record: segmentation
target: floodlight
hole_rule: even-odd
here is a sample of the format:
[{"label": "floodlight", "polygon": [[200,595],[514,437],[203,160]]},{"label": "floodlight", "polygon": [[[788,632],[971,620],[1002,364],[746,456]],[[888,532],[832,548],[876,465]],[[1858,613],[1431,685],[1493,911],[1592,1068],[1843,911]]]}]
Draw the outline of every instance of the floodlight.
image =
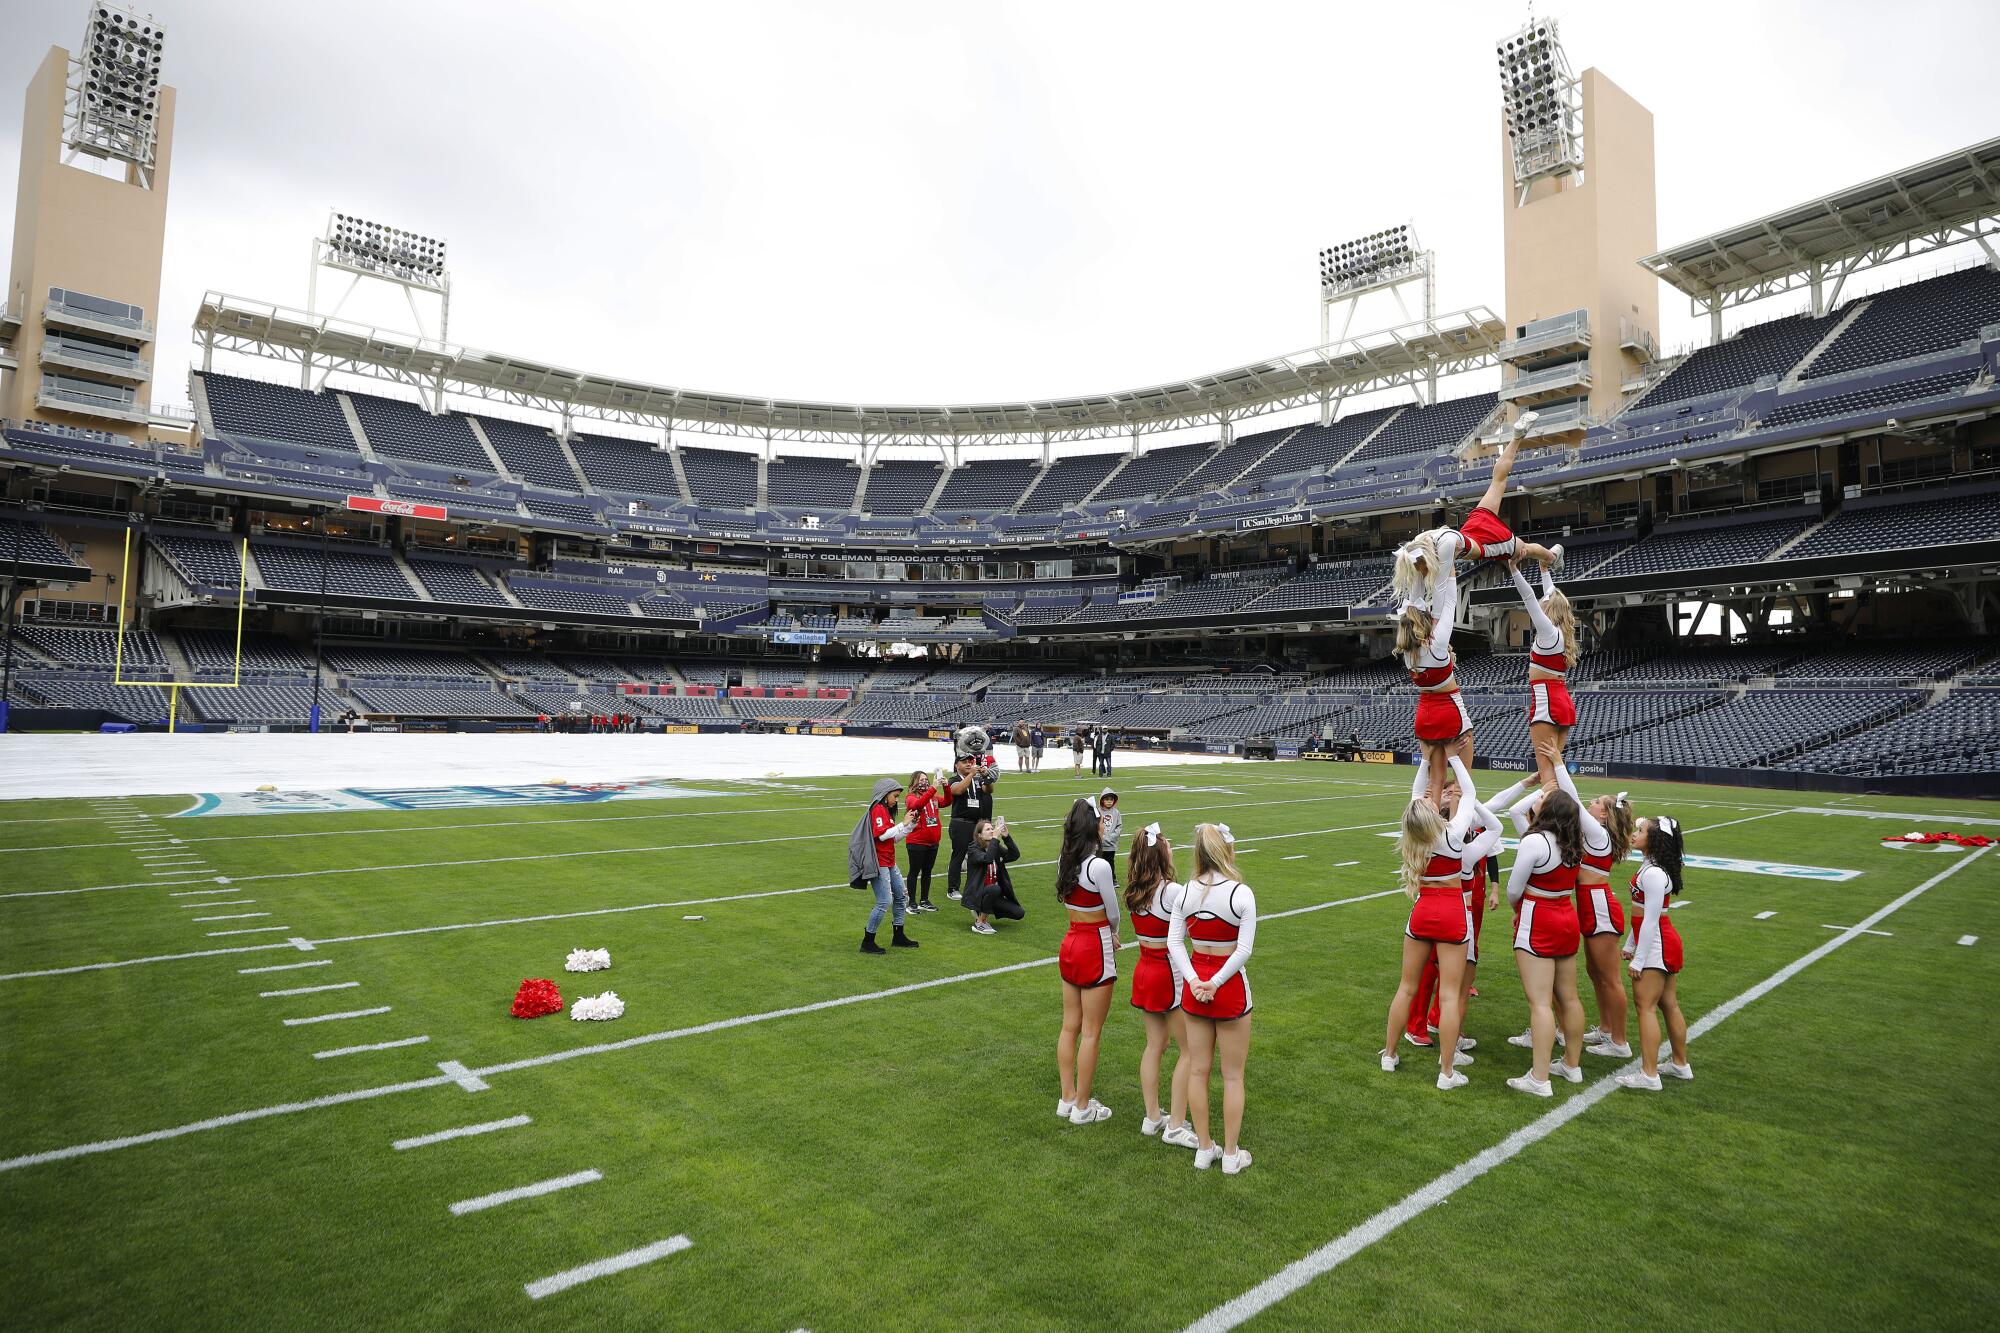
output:
[{"label": "floodlight", "polygon": [[446,285],[446,243],[442,240],[335,211],[323,241],[331,262],[348,269],[432,289]]},{"label": "floodlight", "polygon": [[150,16],[142,17],[109,5],[90,6],[83,43],[71,63],[65,117],[67,146],[99,156],[132,163],[148,172],[153,164],[157,130],[164,31]]}]

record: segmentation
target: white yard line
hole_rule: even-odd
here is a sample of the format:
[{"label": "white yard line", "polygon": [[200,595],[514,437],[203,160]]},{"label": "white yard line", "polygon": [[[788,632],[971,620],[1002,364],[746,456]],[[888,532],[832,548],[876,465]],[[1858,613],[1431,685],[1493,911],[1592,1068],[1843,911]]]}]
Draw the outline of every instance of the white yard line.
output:
[{"label": "white yard line", "polygon": [[260,998],[289,997],[355,988],[361,984],[357,981],[344,982],[277,990],[258,993]]},{"label": "white yard line", "polygon": [[[250,975],[331,965],[332,959],[319,959],[278,965],[262,966],[237,969],[240,975]],[[214,951],[218,952],[235,952],[233,951]],[[270,946],[255,946],[261,948]]]},{"label": "white yard line", "polygon": [[464,1137],[475,1136],[530,1124],[532,1120],[530,1116],[523,1114],[503,1119],[464,1126],[394,1141],[391,1145],[394,1150],[403,1151]]},{"label": "white yard line", "polygon": [[273,927],[233,929],[220,931],[206,932],[207,937],[214,938],[263,933],[277,933],[287,931],[293,928],[287,925]]},{"label": "white yard line", "polygon": [[594,1168],[449,1204],[448,1210],[454,1217],[481,1211],[522,1199],[537,1197],[570,1188],[603,1180],[602,1174]]},{"label": "white yard line", "polygon": [[538,1300],[590,1280],[634,1268],[683,1251],[692,1246],[692,1242],[686,1235],[677,1235],[624,1253],[599,1260],[524,1284],[524,1289],[529,1298]]},{"label": "white yard line", "polygon": [[300,1026],[379,1015],[392,1012],[393,1006],[380,1006],[364,1009],[285,1019],[281,1020],[285,1026]]},{"label": "white yard line", "polygon": [[1844,932],[1853,932],[1885,937],[1892,937],[1892,932],[1864,929],[1858,926],[1852,927],[1823,923],[1821,928]]},{"label": "white yard line", "polygon": [[427,1043],[431,1040],[428,1034],[404,1039],[338,1048],[313,1053],[313,1059],[326,1059],[355,1054],[400,1048]]},{"label": "white yard line", "polygon": [[1693,832],[1704,832],[1769,818],[1777,815],[1795,813],[1792,809],[1771,810],[1741,818],[1689,829]]},{"label": "white yard line", "polygon": [[190,921],[199,923],[221,921],[260,918],[268,918],[273,913],[265,911],[256,913],[238,913],[189,919]]},{"label": "white yard line", "polygon": [[[1619,1088],[1614,1078],[1607,1075],[1498,1143],[1457,1166],[1408,1196],[1191,1324],[1189,1333],[1217,1333],[1233,1329],[1331,1271],[1409,1221],[1449,1199],[1453,1194],[1541,1141]],[[1690,1040],[1702,1035],[1940,883],[1988,849],[1982,849],[1882,907],[1858,925],[1813,950],[1699,1019],[1689,1030]],[[1638,1068],[1636,1060],[1616,1072]]]},{"label": "white yard line", "polygon": [[1979,938],[1977,935],[1963,935],[1958,939],[1957,943],[1962,946],[1971,946],[1976,944]]},{"label": "white yard line", "polygon": [[240,889],[227,889],[201,890],[184,890],[171,892],[168,896],[175,896],[190,897],[194,896],[215,897],[240,893]]},{"label": "white yard line", "polygon": [[173,905],[183,910],[190,909],[202,910],[211,908],[215,906],[227,906],[248,905],[255,904],[257,900],[237,898],[231,898],[224,901],[205,900]]}]

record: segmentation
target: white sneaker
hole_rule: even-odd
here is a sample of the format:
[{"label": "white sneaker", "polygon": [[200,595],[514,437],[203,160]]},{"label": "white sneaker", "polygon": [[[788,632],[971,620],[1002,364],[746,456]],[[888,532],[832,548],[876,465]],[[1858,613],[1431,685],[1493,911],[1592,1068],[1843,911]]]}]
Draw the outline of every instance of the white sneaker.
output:
[{"label": "white sneaker", "polygon": [[1507,1038],[1507,1043],[1513,1046],[1531,1049],[1533,1044],[1532,1029]]},{"label": "white sneaker", "polygon": [[1610,1034],[1601,1027],[1594,1026],[1586,1030],[1583,1041],[1586,1047],[1598,1044],[1610,1042]]},{"label": "white sneaker", "polygon": [[1205,1148],[1197,1147],[1194,1159],[1194,1165],[1196,1169],[1207,1170],[1216,1159],[1222,1155],[1220,1148],[1212,1145]]},{"label": "white sneaker", "polygon": [[1470,1065],[1475,1063],[1475,1058],[1470,1054],[1461,1049],[1461,1050],[1455,1053],[1453,1061],[1454,1066],[1463,1065]]},{"label": "white sneaker", "polygon": [[1551,1064],[1551,1076],[1560,1077],[1573,1084],[1579,1084],[1583,1082],[1583,1076],[1579,1066],[1572,1066],[1563,1061],[1558,1061]]},{"label": "white sneaker", "polygon": [[1184,1124],[1166,1129],[1161,1136],[1161,1141],[1166,1144],[1196,1151],[1199,1147],[1199,1141],[1191,1126]]},{"label": "white sneaker", "polygon": [[1468,1036],[1460,1035],[1457,1044],[1458,1051],[1462,1053],[1474,1050],[1477,1046],[1477,1040]]},{"label": "white sneaker", "polygon": [[1553,1093],[1551,1083],[1547,1081],[1539,1081],[1533,1078],[1532,1073],[1506,1080],[1507,1086],[1518,1091],[1545,1098],[1552,1097]]},{"label": "white sneaker", "polygon": [[1660,1069],[1663,1074],[1687,1081],[1692,1081],[1694,1077],[1690,1064],[1677,1064],[1669,1060],[1661,1063]]},{"label": "white sneaker", "polygon": [[1076,1107],[1070,1115],[1070,1120],[1073,1125],[1082,1125],[1100,1122],[1110,1118],[1113,1112],[1094,1098],[1085,1105]]},{"label": "white sneaker", "polygon": [[1451,1074],[1440,1073],[1436,1086],[1441,1091],[1447,1091],[1467,1085],[1469,1080],[1467,1076],[1454,1070]]},{"label": "white sneaker", "polygon": [[984,935],[996,935],[998,930],[989,923],[976,921],[969,927],[972,933]]},{"label": "white sneaker", "polygon": [[1165,1124],[1164,1117],[1157,1119],[1148,1117],[1142,1118],[1141,1131],[1143,1135],[1150,1137],[1160,1134]]},{"label": "white sneaker", "polygon": [[1618,1076],[1617,1081],[1621,1086],[1627,1089],[1658,1092],[1662,1089],[1662,1082],[1658,1075],[1647,1076],[1642,1070]]},{"label": "white sneaker", "polygon": [[1398,1069],[1400,1057],[1385,1052],[1380,1054],[1380,1066],[1383,1072],[1394,1072]]},{"label": "white sneaker", "polygon": [[1608,1040],[1586,1047],[1585,1054],[1623,1059],[1630,1059],[1633,1053],[1628,1043],[1614,1043]]},{"label": "white sneaker", "polygon": [[1564,566],[1565,560],[1564,546],[1559,543],[1549,547],[1549,551],[1552,558],[1552,573],[1561,571]]},{"label": "white sneaker", "polygon": [[1067,1119],[1071,1117],[1075,1109],[1075,1103],[1068,1099],[1060,1099],[1056,1109],[1057,1118]]},{"label": "white sneaker", "polygon": [[1224,1175],[1235,1175],[1248,1168],[1252,1163],[1252,1156],[1248,1149],[1240,1149],[1235,1155],[1224,1154],[1222,1158],[1222,1167]]},{"label": "white sneaker", "polygon": [[1435,1040],[1428,1037],[1420,1039],[1406,1031],[1402,1035],[1402,1041],[1420,1049],[1431,1049],[1436,1045]]}]

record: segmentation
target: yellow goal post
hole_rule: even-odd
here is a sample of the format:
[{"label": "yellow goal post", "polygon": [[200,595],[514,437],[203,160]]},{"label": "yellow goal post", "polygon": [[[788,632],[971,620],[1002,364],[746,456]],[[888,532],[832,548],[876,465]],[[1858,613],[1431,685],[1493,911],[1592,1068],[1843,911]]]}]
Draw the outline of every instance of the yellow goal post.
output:
[{"label": "yellow goal post", "polygon": [[240,686],[241,676],[243,628],[247,599],[248,539],[242,538],[239,548],[239,585],[231,680],[225,681],[141,680],[126,679],[123,674],[123,653],[127,628],[127,599],[132,595],[129,575],[132,546],[132,529],[129,525],[125,530],[121,563],[113,682],[114,686],[164,688],[169,690],[168,730],[170,734],[176,731],[179,693],[182,689],[232,689]]}]

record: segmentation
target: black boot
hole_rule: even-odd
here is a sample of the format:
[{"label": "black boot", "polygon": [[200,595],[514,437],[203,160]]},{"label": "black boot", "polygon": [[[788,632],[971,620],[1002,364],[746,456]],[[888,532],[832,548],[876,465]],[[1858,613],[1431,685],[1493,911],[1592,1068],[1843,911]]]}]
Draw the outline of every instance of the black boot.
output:
[{"label": "black boot", "polygon": [[911,948],[919,947],[918,942],[908,937],[902,925],[895,925],[893,931],[892,947]]},{"label": "black boot", "polygon": [[884,954],[888,951],[876,943],[875,932],[869,931],[864,933],[863,939],[859,951],[864,954]]}]

